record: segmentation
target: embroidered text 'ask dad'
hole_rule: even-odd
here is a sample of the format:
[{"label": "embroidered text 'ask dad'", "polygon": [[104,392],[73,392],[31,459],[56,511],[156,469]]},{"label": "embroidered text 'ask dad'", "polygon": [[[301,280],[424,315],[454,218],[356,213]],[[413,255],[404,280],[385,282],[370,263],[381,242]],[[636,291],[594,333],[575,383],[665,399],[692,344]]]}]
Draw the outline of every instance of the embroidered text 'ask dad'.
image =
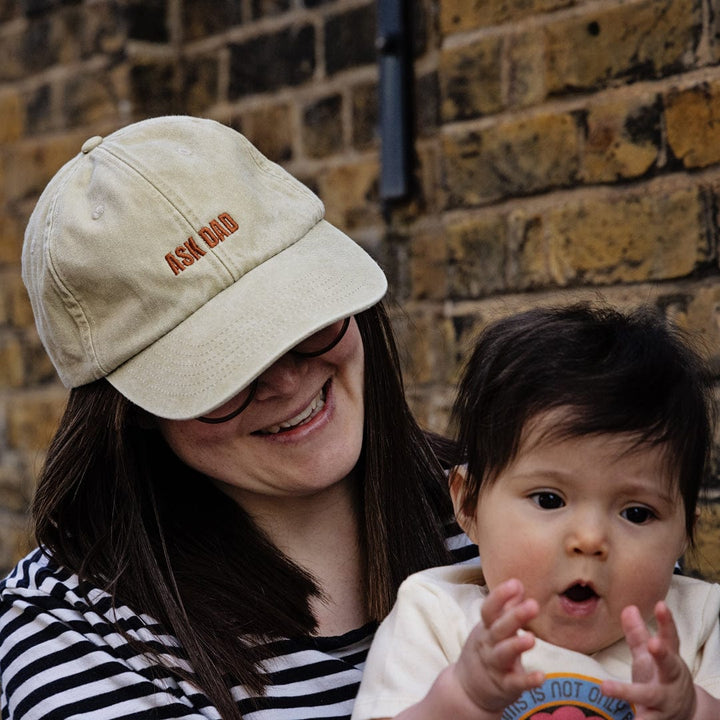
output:
[{"label": "embroidered text 'ask dad'", "polygon": [[[184,244],[176,247],[174,251],[166,254],[165,259],[174,275],[178,275],[197,260],[201,259],[208,252],[191,236]],[[215,219],[211,220],[208,224],[197,231],[199,236],[209,248],[214,248],[227,237],[238,230],[238,225],[228,213],[222,213]]]}]

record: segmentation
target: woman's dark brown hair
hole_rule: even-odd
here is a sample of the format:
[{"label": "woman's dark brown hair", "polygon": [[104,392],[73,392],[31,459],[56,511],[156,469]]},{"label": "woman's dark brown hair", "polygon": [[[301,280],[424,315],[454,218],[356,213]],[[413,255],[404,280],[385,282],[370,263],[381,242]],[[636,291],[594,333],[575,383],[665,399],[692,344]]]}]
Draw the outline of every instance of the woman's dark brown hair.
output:
[{"label": "woman's dark brown hair", "polygon": [[[204,476],[185,465],[170,450],[158,432],[137,422],[138,410],[103,379],[71,391],[65,414],[47,455],[33,507],[37,541],[56,561],[111,595],[114,603],[153,617],[180,642],[177,657],[188,660],[191,672],[175,665],[172,671],[196,684],[227,720],[242,717],[228,690],[234,684],[243,684],[253,693],[262,694],[265,681],[258,664],[264,659],[264,639],[310,635],[316,626],[308,600],[319,592],[312,578],[280,552],[241,509]],[[451,515],[444,474],[430,437],[420,430],[406,405],[398,359],[387,314],[380,304],[356,316],[365,351],[365,419],[363,448],[356,470],[359,481],[359,517],[366,560],[365,589],[370,617],[380,621],[389,611],[400,583],[409,573],[449,561],[442,525]],[[156,647],[120,629],[133,646],[163,666]]]}]

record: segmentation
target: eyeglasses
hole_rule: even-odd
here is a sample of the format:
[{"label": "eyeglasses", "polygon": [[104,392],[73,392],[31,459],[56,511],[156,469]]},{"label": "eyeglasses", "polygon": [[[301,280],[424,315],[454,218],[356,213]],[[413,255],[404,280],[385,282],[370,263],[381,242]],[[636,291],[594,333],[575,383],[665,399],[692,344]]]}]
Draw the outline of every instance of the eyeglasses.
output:
[{"label": "eyeglasses", "polygon": [[[351,317],[347,317],[319,330],[288,351],[297,356],[305,358],[313,358],[328,352],[341,342],[349,326]],[[217,424],[226,422],[236,417],[250,405],[256,393],[258,385],[258,377],[250,385],[239,393],[231,400],[204,416],[196,418],[198,421],[210,424]],[[227,413],[228,405],[233,406],[238,403],[239,405]]]}]

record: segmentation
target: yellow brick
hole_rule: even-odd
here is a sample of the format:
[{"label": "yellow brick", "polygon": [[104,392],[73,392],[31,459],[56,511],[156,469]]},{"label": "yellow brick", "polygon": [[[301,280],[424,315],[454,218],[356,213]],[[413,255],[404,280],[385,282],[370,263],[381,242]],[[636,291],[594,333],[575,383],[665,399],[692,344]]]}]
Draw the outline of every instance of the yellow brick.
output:
[{"label": "yellow brick", "polygon": [[691,273],[698,263],[707,259],[709,251],[701,218],[701,203],[698,191],[693,188],[666,193],[661,192],[635,196],[589,199],[578,204],[552,209],[544,219],[549,258],[548,265],[554,269],[554,281],[560,285],[581,280],[586,283],[632,282],[682,277]]},{"label": "yellow brick", "polygon": [[440,229],[437,233],[428,232],[422,233],[412,238],[409,262],[411,289],[411,295],[413,299],[425,299],[429,298],[442,300],[446,297],[448,289],[447,269],[447,248],[444,234]]},{"label": "yellow brick", "polygon": [[505,100],[508,107],[518,107],[529,106],[540,103],[546,98],[545,77],[545,47],[542,35],[534,29],[530,31],[516,34],[507,39],[505,46],[505,61],[508,67],[505,94]]},{"label": "yellow brick", "polygon": [[30,332],[26,333],[24,339],[25,371],[25,383],[30,387],[49,382],[53,382],[58,380],[56,372],[47,354],[44,349],[34,328]]},{"label": "yellow brick", "polygon": [[9,571],[35,544],[26,518],[19,514],[12,514],[8,512],[3,512],[0,518],[0,568],[5,572]]},{"label": "yellow brick", "polygon": [[12,216],[7,212],[3,212],[0,216],[0,265],[5,264],[19,264],[21,256],[24,229],[20,224],[17,218]]},{"label": "yellow brick", "polygon": [[594,105],[589,109],[587,117],[588,134],[583,156],[583,179],[587,182],[609,182],[622,178],[631,178],[643,175],[657,162],[660,142],[659,111],[652,103],[655,98],[634,98],[628,101],[617,100]]},{"label": "yellow brick", "polygon": [[505,269],[507,241],[507,231],[504,219],[500,216],[492,215],[483,218],[465,220],[452,224],[447,228],[450,287],[450,296],[456,298],[479,297],[506,288]]},{"label": "yellow brick", "polygon": [[0,325],[8,325],[20,328],[34,327],[34,320],[28,296],[21,279],[19,264],[0,271]]},{"label": "yellow brick", "polygon": [[710,358],[715,367],[720,367],[720,285],[716,283],[697,287],[694,291],[683,296],[678,304],[669,306],[669,315],[674,323],[698,336],[700,345],[699,350]]},{"label": "yellow brick", "polygon": [[665,101],[665,119],[667,131],[668,144],[674,155],[682,161],[685,167],[703,167],[720,162],[720,83],[698,85],[689,89],[669,93]]},{"label": "yellow brick", "polygon": [[19,93],[11,88],[0,93],[0,144],[11,142],[20,138],[23,134],[25,123],[25,118],[24,107]]},{"label": "yellow brick", "polygon": [[4,169],[6,177],[13,182],[5,181],[7,200],[18,200],[34,195],[39,195],[57,170],[79,152],[82,144],[86,138],[87,132],[77,133],[27,142],[18,143],[12,146],[7,153]]},{"label": "yellow brick", "polygon": [[326,210],[326,220],[348,230],[363,224],[381,221],[377,201],[377,186],[379,175],[379,166],[377,160],[373,159],[336,167],[332,167],[321,173],[318,179],[319,193],[325,202]]},{"label": "yellow brick", "polygon": [[441,56],[439,71],[441,91],[441,116],[444,122],[497,113],[502,107],[501,70],[502,41],[498,38],[490,37],[474,43],[445,51]]},{"label": "yellow brick", "polygon": [[12,462],[0,466],[0,510],[10,510],[14,512],[23,513],[28,510],[35,484],[33,480],[29,477],[29,473],[24,473],[21,462]]},{"label": "yellow brick", "polygon": [[537,115],[526,119],[502,122],[483,129],[444,137],[442,149],[448,204],[453,207],[481,204],[509,196],[533,193],[554,187],[571,185],[575,181],[579,166],[578,132],[575,119],[570,113]]},{"label": "yellow brick", "polygon": [[111,70],[103,69],[84,72],[79,76],[71,78],[65,85],[64,96],[65,112],[70,118],[73,126],[81,125],[99,127],[100,123],[116,121],[118,113],[117,99],[120,95],[118,85],[123,83],[126,71],[126,67]]},{"label": "yellow brick", "polygon": [[517,210],[510,215],[511,234],[521,236],[521,247],[510,251],[508,272],[510,286],[519,289],[529,289],[546,285],[562,274],[554,267],[555,257],[548,257],[544,225],[540,216],[529,214],[522,210]]},{"label": "yellow brick", "polygon": [[708,580],[715,582],[720,582],[720,506],[715,502],[700,505],[701,512],[696,528],[696,549],[687,553],[685,560],[686,571],[692,574],[696,574]]},{"label": "yellow brick", "polygon": [[67,394],[61,388],[38,393],[27,393],[9,405],[7,412],[7,430],[10,447],[22,450],[45,450],[56,430],[66,402]]},{"label": "yellow brick", "polygon": [[290,114],[290,106],[283,104],[263,108],[250,112],[243,116],[243,130],[250,141],[265,155],[276,162],[281,162],[288,159],[292,156],[292,132]]},{"label": "yellow brick", "polygon": [[555,9],[572,5],[575,0],[440,0],[440,22],[442,33],[447,34],[488,26],[519,19],[532,14],[541,14]]},{"label": "yellow brick", "polygon": [[9,295],[11,312],[10,319],[13,325],[17,327],[33,327],[35,323],[29,298],[18,269],[8,281],[6,287]]},{"label": "yellow brick", "polygon": [[421,385],[434,382],[445,382],[449,379],[455,354],[454,334],[451,321],[447,318],[440,317],[433,312],[416,313],[410,321],[406,318],[395,318],[394,326],[398,331],[399,345],[402,349],[401,355],[403,362],[404,375],[413,383]]},{"label": "yellow brick", "polygon": [[612,79],[642,72],[644,76],[659,75],[665,68],[686,62],[687,56],[694,50],[695,38],[702,25],[701,6],[693,0],[644,0],[596,10],[592,5],[582,14],[559,20],[547,26],[547,87],[549,92],[558,93],[571,88],[590,88],[605,84]]},{"label": "yellow brick", "polygon": [[18,388],[22,386],[24,382],[24,367],[22,346],[18,337],[14,334],[5,331],[0,337],[0,388]]}]

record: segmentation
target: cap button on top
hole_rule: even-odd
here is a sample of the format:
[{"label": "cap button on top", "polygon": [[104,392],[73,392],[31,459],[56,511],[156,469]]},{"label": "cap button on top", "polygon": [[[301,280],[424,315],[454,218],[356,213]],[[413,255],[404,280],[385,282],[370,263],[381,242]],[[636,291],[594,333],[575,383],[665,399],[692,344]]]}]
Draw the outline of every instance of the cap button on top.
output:
[{"label": "cap button on top", "polygon": [[89,153],[90,151],[94,149],[101,144],[103,140],[103,136],[93,136],[84,142],[81,148],[81,152],[85,154]]}]

